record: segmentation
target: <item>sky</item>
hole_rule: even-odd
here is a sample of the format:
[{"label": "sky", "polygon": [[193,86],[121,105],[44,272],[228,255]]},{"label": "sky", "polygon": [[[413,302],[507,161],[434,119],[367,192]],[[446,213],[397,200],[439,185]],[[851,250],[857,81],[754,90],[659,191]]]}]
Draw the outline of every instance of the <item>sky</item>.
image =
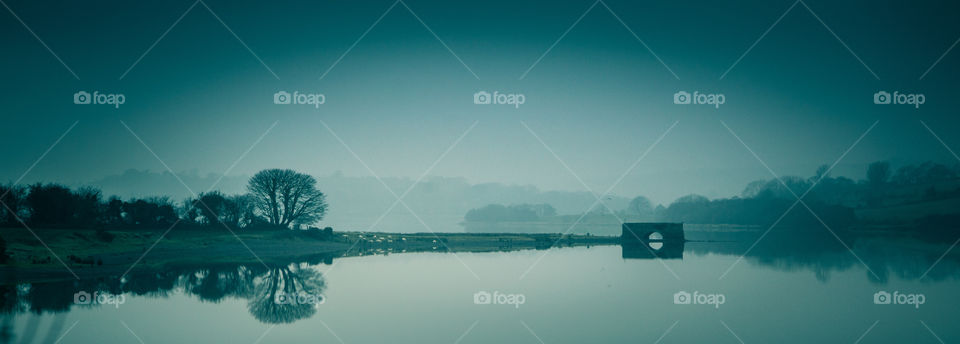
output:
[{"label": "sky", "polygon": [[[95,2],[7,0],[0,12],[0,181],[39,181],[80,184],[133,169],[242,176],[267,168],[291,168],[316,175],[377,176],[415,179],[423,175],[467,178],[469,182],[533,185],[543,190],[592,191],[625,196],[644,194],[660,203],[691,193],[723,198],[737,194],[747,182],[776,175],[812,175],[818,166],[839,161],[833,174],[861,178],[868,163],[887,159],[896,165],[930,160],[952,164],[959,162],[945,146],[960,150],[960,122],[956,118],[960,51],[951,51],[960,36],[958,5],[940,2],[794,1],[485,1],[220,1]],[[274,104],[274,93],[282,91],[325,95],[323,105]],[[478,91],[524,95],[523,105],[473,103]],[[678,91],[724,95],[723,105],[673,103]],[[124,104],[74,104],[74,93],[123,94]],[[924,104],[874,104],[874,93],[923,94]]]}]

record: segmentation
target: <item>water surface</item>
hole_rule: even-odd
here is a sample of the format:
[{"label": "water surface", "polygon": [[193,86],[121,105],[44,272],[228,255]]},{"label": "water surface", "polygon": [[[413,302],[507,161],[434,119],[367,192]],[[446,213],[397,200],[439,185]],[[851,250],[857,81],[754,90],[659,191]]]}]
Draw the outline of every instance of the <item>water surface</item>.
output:
[{"label": "water surface", "polygon": [[[328,262],[293,262],[286,266],[232,265],[180,267],[161,272],[134,274],[122,280],[19,284],[12,294],[7,286],[3,340],[10,343],[137,343],[207,343],[386,343],[584,343],[588,342],[673,343],[935,343],[960,341],[960,328],[955,326],[960,304],[957,259],[953,253],[938,261],[951,244],[896,237],[842,237],[851,251],[827,233],[800,235],[773,232],[751,248],[759,232],[721,233],[688,231],[688,241],[682,247],[682,258],[654,259],[656,250],[633,252],[619,246],[573,247],[488,253],[412,253],[347,257]],[[122,304],[93,305],[75,304],[73,299],[78,291],[112,292],[123,296]],[[272,297],[279,291],[322,296],[323,304],[278,305]],[[881,290],[896,295],[923,296],[923,304],[876,304],[873,296]],[[679,292],[722,298],[723,304],[677,304],[674,297]],[[512,297],[513,304],[486,304],[474,297],[484,292]]]}]

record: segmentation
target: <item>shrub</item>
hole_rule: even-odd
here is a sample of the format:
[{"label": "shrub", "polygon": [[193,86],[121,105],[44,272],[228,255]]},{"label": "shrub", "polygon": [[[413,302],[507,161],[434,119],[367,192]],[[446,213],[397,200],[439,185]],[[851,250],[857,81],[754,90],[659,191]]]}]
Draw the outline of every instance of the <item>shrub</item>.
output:
[{"label": "shrub", "polygon": [[95,235],[98,240],[109,243],[113,241],[115,237],[115,235],[108,232],[102,229],[96,231]]}]

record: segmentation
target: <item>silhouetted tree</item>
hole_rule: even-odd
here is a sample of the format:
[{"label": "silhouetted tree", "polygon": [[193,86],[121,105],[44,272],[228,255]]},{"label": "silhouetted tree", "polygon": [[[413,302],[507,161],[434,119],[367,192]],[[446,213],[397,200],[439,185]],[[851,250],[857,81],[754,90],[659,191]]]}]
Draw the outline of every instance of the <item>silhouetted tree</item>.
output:
[{"label": "silhouetted tree", "polygon": [[758,181],[753,181],[747,184],[744,189],[741,193],[741,198],[755,198],[764,190],[764,186],[767,184],[767,180],[756,180]]},{"label": "silhouetted tree", "polygon": [[183,205],[179,213],[181,214],[180,218],[184,221],[188,223],[197,223],[200,219],[199,211],[193,205],[194,199],[190,198],[186,198],[181,204]]},{"label": "silhouetted tree", "polygon": [[678,220],[682,219],[686,216],[691,216],[706,209],[709,205],[710,201],[706,197],[694,194],[680,197],[668,206],[665,212],[665,216],[669,219],[674,220]]},{"label": "silhouetted tree", "polygon": [[104,206],[103,217],[103,222],[106,224],[112,224],[114,225],[123,223],[123,208],[124,202],[116,196],[111,196],[108,200]]},{"label": "silhouetted tree", "polygon": [[259,172],[251,178],[248,184],[248,189],[253,198],[253,202],[259,215],[267,219],[270,224],[284,226],[313,223],[322,219],[325,214],[327,207],[324,194],[317,189],[315,179],[311,176],[286,169],[268,169]]},{"label": "silhouetted tree", "polygon": [[13,224],[18,222],[18,217],[20,217],[24,207],[26,192],[26,188],[11,183],[7,185],[0,185],[0,203],[4,203],[0,207],[0,224]]},{"label": "silhouetted tree", "polygon": [[222,215],[222,221],[230,225],[242,228],[253,225],[264,223],[263,219],[256,215],[256,201],[254,196],[249,194],[238,195],[227,197],[226,206]]},{"label": "silhouetted tree", "polygon": [[54,225],[70,223],[73,218],[75,207],[74,197],[70,189],[64,186],[57,184],[43,184],[37,183],[29,187],[29,193],[26,198],[26,204],[29,210],[31,222],[44,225]]},{"label": "silhouetted tree", "polygon": [[190,205],[190,209],[185,217],[191,220],[199,220],[199,222],[207,224],[213,224],[222,223],[232,227],[243,228],[263,221],[256,214],[256,201],[255,197],[249,194],[226,196],[217,191],[200,194],[198,199],[186,201]]},{"label": "silhouetted tree", "polygon": [[652,204],[649,199],[643,196],[637,196],[631,200],[627,208],[627,215],[632,216],[638,217],[647,220],[651,220],[654,216],[654,209]]},{"label": "silhouetted tree", "polygon": [[811,180],[815,182],[824,179],[829,178],[829,172],[830,168],[829,165],[824,164],[824,165],[819,166]]},{"label": "silhouetted tree", "polygon": [[227,203],[230,202],[218,191],[213,191],[198,195],[198,198],[192,202],[192,206],[197,210],[201,219],[201,222],[209,225],[215,225],[221,222],[222,215],[229,206]]},{"label": "silhouetted tree", "polygon": [[882,161],[872,163],[868,166],[867,175],[867,179],[870,184],[875,186],[879,186],[885,184],[890,177],[890,166],[889,162]]},{"label": "silhouetted tree", "polygon": [[74,204],[74,223],[84,226],[93,226],[101,222],[101,190],[90,187],[82,187],[73,194]]},{"label": "silhouetted tree", "polygon": [[135,199],[123,203],[123,207],[125,222],[133,225],[152,226],[156,226],[169,225],[176,221],[177,217],[173,204],[165,197],[154,197],[146,199]]}]

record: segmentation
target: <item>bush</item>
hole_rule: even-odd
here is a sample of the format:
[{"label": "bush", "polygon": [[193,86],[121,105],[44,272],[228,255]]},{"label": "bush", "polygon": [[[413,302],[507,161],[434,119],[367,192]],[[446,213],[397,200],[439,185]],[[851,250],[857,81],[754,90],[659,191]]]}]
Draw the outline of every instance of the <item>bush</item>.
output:
[{"label": "bush", "polygon": [[76,204],[74,200],[73,194],[70,189],[64,186],[56,184],[42,184],[38,183],[31,186],[29,193],[26,198],[26,203],[29,209],[31,216],[31,222],[37,224],[46,225],[67,224],[72,222]]},{"label": "bush", "polygon": [[109,243],[113,241],[115,237],[115,235],[108,232],[102,229],[96,231],[95,235],[97,239],[103,242]]},{"label": "bush", "polygon": [[317,240],[331,240],[333,237],[333,231],[332,227],[327,227],[320,229],[315,227],[311,227],[303,232],[303,236]]}]

